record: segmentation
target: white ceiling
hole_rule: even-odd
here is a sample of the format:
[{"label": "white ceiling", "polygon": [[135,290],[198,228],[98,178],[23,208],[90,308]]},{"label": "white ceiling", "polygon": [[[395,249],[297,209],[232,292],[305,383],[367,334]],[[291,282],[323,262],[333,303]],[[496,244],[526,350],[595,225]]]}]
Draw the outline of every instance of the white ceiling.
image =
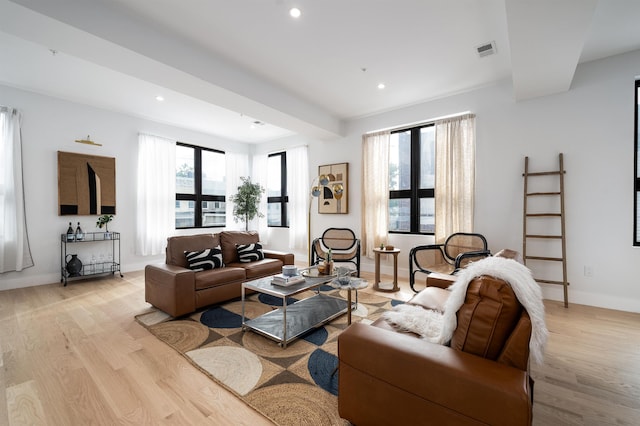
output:
[{"label": "white ceiling", "polygon": [[[631,0],[217,0],[0,0],[0,83],[253,144],[293,134],[324,138],[340,136],[346,120],[406,106],[488,85],[507,78],[513,81],[513,97],[518,101],[568,90],[578,63],[640,49],[640,1]],[[480,59],[475,47],[494,41],[497,53]],[[287,12],[294,5],[302,9],[302,17],[293,20]],[[376,87],[381,81],[387,86],[383,91]],[[154,100],[160,94],[166,101]]]}]

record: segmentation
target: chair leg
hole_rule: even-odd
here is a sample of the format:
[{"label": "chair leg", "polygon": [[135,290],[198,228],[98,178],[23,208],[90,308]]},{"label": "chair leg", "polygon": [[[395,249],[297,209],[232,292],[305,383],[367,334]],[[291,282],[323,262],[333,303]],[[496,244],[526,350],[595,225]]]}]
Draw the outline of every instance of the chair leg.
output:
[{"label": "chair leg", "polygon": [[338,371],[339,366],[337,365],[333,370],[330,376],[332,379],[333,377]]},{"label": "chair leg", "polygon": [[419,291],[415,289],[414,284],[415,286],[415,275],[414,273],[410,273],[410,287],[413,292],[414,290],[414,293],[418,293]]}]

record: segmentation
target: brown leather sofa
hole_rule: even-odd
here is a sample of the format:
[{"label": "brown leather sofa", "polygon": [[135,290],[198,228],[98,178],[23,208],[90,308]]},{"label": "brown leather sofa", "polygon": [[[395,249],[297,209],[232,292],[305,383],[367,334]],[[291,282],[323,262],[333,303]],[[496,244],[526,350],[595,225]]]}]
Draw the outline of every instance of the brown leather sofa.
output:
[{"label": "brown leather sofa", "polygon": [[[236,298],[241,296],[241,284],[246,281],[280,273],[283,265],[294,265],[294,254],[267,250],[263,250],[265,259],[244,263],[239,262],[236,244],[250,244],[259,242],[259,236],[257,232],[224,231],[219,233],[169,237],[167,241],[165,264],[146,265],[145,270],[145,301],[174,317],[191,313],[202,307]],[[221,246],[224,267],[195,272],[188,267],[185,251],[195,251],[216,247]]]},{"label": "brown leather sofa", "polygon": [[[382,317],[370,325],[358,323],[352,325],[339,336],[339,415],[356,425],[393,425],[397,424],[428,425],[530,425],[532,421],[532,382],[528,373],[529,343],[532,329],[529,316],[518,301],[508,282],[489,276],[478,276],[469,283],[464,303],[457,313],[457,326],[449,346],[430,343],[411,333],[397,332]],[[448,290],[429,286],[407,302],[442,311],[448,296]],[[437,283],[444,287],[446,279]]]}]

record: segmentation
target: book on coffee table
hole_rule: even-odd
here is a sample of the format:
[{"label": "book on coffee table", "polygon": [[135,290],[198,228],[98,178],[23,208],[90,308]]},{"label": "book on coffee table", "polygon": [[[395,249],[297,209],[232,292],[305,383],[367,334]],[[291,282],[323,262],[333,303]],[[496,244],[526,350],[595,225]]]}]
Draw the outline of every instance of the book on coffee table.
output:
[{"label": "book on coffee table", "polygon": [[305,278],[299,275],[293,276],[286,276],[282,274],[278,274],[273,277],[271,282],[273,285],[285,287],[305,282]]}]

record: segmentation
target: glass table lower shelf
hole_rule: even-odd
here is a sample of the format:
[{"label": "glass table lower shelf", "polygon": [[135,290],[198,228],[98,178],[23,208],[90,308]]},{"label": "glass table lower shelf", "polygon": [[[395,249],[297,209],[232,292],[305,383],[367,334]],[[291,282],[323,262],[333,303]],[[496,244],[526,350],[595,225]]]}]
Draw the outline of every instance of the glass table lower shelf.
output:
[{"label": "glass table lower shelf", "polygon": [[284,348],[288,343],[309,331],[319,327],[328,322],[348,312],[348,300],[322,294],[318,294],[284,307],[271,311],[256,318],[244,322],[244,328],[252,330],[269,338],[276,340]]},{"label": "glass table lower shelf", "polygon": [[[328,322],[349,311],[349,302],[343,298],[323,294],[317,289],[322,285],[330,281],[332,277],[306,277],[303,282],[287,287],[274,286],[271,282],[271,276],[243,283],[242,288],[242,330],[250,330],[277,341],[284,348],[290,342],[309,331],[319,327]],[[259,293],[266,294],[282,299],[282,307],[252,319],[245,319],[245,293],[247,289]],[[286,299],[310,290],[315,290],[314,295],[297,301],[287,306]]]}]

